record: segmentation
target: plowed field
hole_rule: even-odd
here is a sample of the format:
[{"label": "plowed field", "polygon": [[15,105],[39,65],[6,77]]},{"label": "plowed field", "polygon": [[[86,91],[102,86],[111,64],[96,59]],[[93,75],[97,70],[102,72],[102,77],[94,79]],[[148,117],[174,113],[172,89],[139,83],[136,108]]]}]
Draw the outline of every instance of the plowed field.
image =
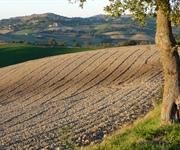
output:
[{"label": "plowed field", "polygon": [[162,74],[162,68],[159,53],[154,45],[149,46],[138,46],[115,48],[69,54],[40,59],[6,67],[0,69],[0,149],[40,149],[42,148],[49,149],[57,148],[62,144],[58,133],[58,129],[66,125],[74,136],[74,140],[80,145],[85,145],[99,142],[106,135],[120,128],[123,124],[131,123],[136,119],[147,113],[152,107],[152,100],[158,95],[159,89],[162,85],[163,81]]}]

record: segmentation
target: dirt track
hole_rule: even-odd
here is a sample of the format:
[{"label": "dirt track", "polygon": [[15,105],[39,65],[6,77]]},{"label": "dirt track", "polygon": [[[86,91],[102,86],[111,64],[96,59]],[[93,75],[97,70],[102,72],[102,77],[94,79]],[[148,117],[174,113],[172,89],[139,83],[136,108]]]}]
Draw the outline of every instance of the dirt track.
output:
[{"label": "dirt track", "polygon": [[58,128],[62,126],[68,126],[69,130],[74,133],[76,139],[73,139],[81,145],[84,145],[99,141],[109,133],[120,128],[125,123],[132,123],[137,117],[141,117],[152,108],[152,100],[157,96],[163,81],[162,76],[162,68],[158,51],[154,45],[150,46],[137,46],[117,48],[108,49],[71,54],[52,57],[31,61],[3,68],[0,68],[0,149],[26,149],[57,148],[62,144],[58,137]]}]

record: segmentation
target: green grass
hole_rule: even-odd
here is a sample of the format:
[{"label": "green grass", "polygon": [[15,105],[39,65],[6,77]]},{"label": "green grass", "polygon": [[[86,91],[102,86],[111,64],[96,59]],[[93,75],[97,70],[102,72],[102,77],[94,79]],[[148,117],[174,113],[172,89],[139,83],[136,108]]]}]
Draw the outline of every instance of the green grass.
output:
[{"label": "green grass", "polygon": [[89,48],[69,48],[55,47],[51,47],[35,46],[31,45],[15,44],[3,44],[1,45],[0,46],[0,68],[3,67],[19,63],[27,61],[46,57],[58,55],[72,53],[85,51],[89,50],[93,50]]},{"label": "green grass", "polygon": [[142,119],[138,121],[136,121],[134,125],[130,127],[125,127],[121,130],[114,134],[112,136],[107,138],[100,144],[83,148],[80,149],[85,150],[179,150],[180,148],[180,124],[175,124],[164,126],[161,125],[160,114],[160,106],[156,108]]},{"label": "green grass", "polygon": [[98,24],[96,25],[90,26],[94,28],[94,30],[104,30],[105,29],[110,25],[106,24]]},{"label": "green grass", "polygon": [[23,35],[27,33],[28,34],[33,34],[35,32],[31,31],[33,30],[28,29],[24,30],[18,31],[13,34],[18,35]]}]

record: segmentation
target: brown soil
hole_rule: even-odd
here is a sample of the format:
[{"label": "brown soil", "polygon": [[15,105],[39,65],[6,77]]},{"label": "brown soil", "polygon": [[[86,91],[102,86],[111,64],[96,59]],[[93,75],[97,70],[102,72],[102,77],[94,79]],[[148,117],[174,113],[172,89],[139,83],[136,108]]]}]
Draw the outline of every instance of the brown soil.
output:
[{"label": "brown soil", "polygon": [[62,144],[58,133],[58,129],[64,126],[68,127],[70,132],[74,134],[74,140],[80,145],[92,144],[101,141],[103,137],[117,129],[121,128],[123,124],[133,123],[135,119],[144,116],[152,107],[152,100],[158,95],[159,89],[162,85],[163,81],[162,74],[162,67],[160,61],[159,53],[154,45],[149,46],[138,46],[115,48],[93,51],[63,55],[36,60],[23,63],[3,68],[0,69],[0,149],[58,149]]}]

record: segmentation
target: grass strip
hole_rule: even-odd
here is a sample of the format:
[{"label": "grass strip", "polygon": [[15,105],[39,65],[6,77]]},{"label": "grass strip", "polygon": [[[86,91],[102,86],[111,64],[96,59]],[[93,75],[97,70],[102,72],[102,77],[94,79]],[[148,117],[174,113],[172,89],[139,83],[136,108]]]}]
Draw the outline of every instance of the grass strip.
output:
[{"label": "grass strip", "polygon": [[152,111],[147,114],[144,118],[138,120],[133,124],[135,125],[125,127],[111,136],[105,139],[102,143],[96,145],[80,148],[83,150],[148,150],[179,150],[180,148],[180,124],[175,124],[164,126],[161,125],[160,113],[161,111],[161,105],[157,107]]}]

